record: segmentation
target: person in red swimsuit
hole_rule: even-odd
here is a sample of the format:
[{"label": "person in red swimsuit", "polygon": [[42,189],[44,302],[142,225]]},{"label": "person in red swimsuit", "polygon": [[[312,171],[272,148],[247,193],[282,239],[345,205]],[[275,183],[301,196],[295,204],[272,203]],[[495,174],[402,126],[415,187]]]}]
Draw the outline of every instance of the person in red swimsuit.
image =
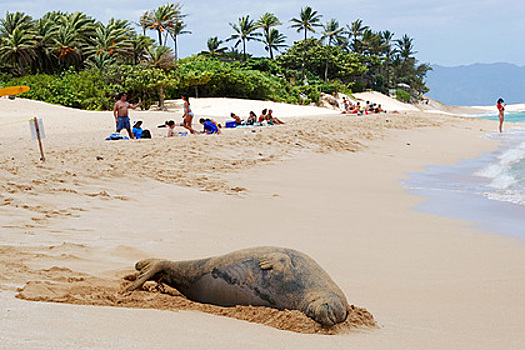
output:
[{"label": "person in red swimsuit", "polygon": [[499,114],[499,121],[500,119],[499,130],[501,134],[502,132],[504,117],[505,106],[504,101],[501,97],[497,102],[497,107]]}]

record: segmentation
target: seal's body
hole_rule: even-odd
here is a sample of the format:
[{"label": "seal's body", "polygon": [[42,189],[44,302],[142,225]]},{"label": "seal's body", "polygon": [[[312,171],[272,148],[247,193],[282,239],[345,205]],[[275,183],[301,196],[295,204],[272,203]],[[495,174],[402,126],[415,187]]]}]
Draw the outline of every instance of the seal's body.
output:
[{"label": "seal's body", "polygon": [[328,275],[315,261],[305,254],[294,250],[275,247],[258,247],[236,251],[225,255],[197,260],[175,262],[166,260],[150,259],[138,262],[135,267],[140,272],[136,282],[128,290],[130,291],[139,288],[148,280],[159,280],[178,290],[191,300],[222,306],[249,305],[301,311],[317,322],[325,326],[331,326],[343,322],[347,316],[348,305],[344,294]]}]

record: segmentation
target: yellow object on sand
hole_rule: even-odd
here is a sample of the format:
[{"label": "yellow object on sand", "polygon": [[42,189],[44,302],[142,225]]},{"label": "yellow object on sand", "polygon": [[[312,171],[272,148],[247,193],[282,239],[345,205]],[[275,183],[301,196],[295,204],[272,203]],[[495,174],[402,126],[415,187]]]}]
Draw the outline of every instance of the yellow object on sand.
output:
[{"label": "yellow object on sand", "polygon": [[12,87],[8,87],[0,89],[0,96],[13,95],[21,94],[30,90],[30,87],[28,86],[14,86]]}]

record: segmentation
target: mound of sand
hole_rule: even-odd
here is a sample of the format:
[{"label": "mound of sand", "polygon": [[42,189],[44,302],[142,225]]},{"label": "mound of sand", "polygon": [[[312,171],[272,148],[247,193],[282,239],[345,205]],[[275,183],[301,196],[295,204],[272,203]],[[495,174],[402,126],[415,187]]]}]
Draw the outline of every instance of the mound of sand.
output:
[{"label": "mound of sand", "polygon": [[24,300],[88,305],[179,311],[197,311],[265,325],[274,328],[298,333],[334,335],[347,333],[356,329],[377,327],[372,315],[365,309],[354,306],[350,306],[347,320],[341,324],[329,328],[323,327],[297,310],[287,310],[281,311],[266,307],[243,306],[229,307],[223,307],[190,301],[176,290],[165,285],[154,282],[147,282],[142,290],[123,295],[119,292],[129,285],[128,280],[134,280],[135,275],[126,276],[123,280],[108,280],[82,274],[75,274],[70,269],[54,268],[45,271],[55,276],[52,281],[30,281],[20,290],[17,297]]}]

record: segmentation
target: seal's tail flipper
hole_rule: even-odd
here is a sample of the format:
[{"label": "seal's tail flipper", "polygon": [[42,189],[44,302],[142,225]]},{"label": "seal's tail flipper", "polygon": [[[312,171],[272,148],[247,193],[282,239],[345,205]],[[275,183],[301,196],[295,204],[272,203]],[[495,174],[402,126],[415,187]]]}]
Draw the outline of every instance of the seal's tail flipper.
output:
[{"label": "seal's tail flipper", "polygon": [[129,292],[133,291],[142,287],[144,283],[150,280],[154,280],[156,275],[161,272],[164,267],[161,260],[157,259],[146,259],[148,260],[143,260],[136,263],[135,268],[140,271],[138,276],[135,282],[130,286],[125,289],[124,292]]}]

